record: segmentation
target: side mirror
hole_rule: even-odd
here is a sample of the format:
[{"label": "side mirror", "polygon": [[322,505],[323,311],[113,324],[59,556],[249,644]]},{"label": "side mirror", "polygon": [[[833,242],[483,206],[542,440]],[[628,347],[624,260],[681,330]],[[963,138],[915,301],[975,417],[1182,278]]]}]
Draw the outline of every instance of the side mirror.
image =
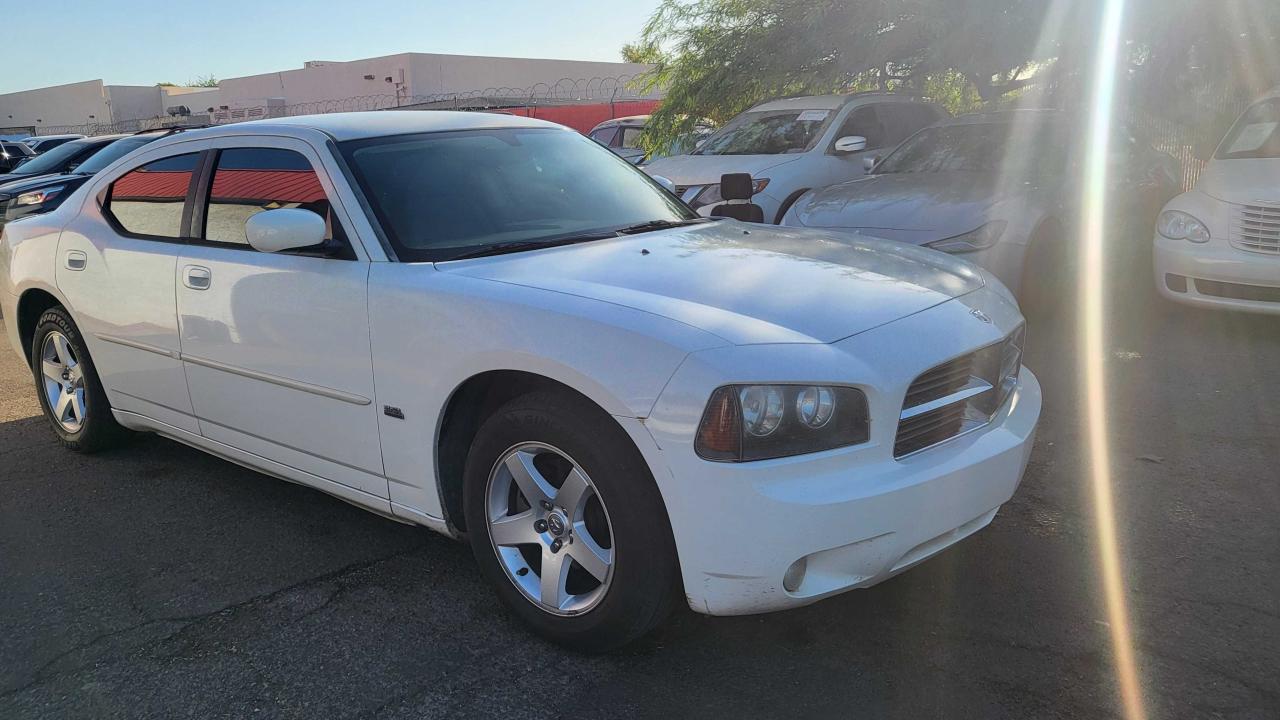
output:
[{"label": "side mirror", "polygon": [[656,175],[651,176],[654,181],[672,194],[676,194],[676,186],[671,180],[663,176]]},{"label": "side mirror", "polygon": [[880,160],[880,156],[868,156],[863,158],[863,166],[866,174],[871,174]]},{"label": "side mirror", "polygon": [[323,243],[326,230],[325,220],[317,214],[306,210],[294,208],[283,208],[256,213],[245,222],[246,236],[251,247],[262,252],[273,252],[314,246]]},{"label": "side mirror", "polygon": [[834,146],[835,153],[855,153],[865,150],[868,142],[864,136],[847,136],[838,139]]},{"label": "side mirror", "polygon": [[75,162],[67,165],[64,171],[66,173],[72,173],[75,169],[79,167],[80,163],[79,162]]}]

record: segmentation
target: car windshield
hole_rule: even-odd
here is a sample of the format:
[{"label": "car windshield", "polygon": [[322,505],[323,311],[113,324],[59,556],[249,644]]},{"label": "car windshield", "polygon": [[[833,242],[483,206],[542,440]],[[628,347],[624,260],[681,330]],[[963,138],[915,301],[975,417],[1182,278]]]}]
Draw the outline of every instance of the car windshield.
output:
[{"label": "car windshield", "polygon": [[343,143],[341,148],[383,228],[402,260],[435,261],[473,254],[487,247],[517,243],[546,244],[647,223],[683,222],[693,219],[693,213],[649,178],[622,159],[581,135],[556,129],[520,128],[433,133],[375,138]]},{"label": "car windshield", "polygon": [[1272,98],[1258,103],[1248,109],[1232,128],[1220,146],[1215,159],[1245,159],[1276,158],[1280,157],[1280,98]]},{"label": "car windshield", "polygon": [[876,168],[877,174],[899,173],[992,172],[1011,173],[1020,177],[1060,174],[1065,167],[1065,153],[1063,143],[1053,141],[1057,134],[1054,124],[1039,122],[1001,122],[947,125],[928,128],[907,139]]},{"label": "car windshield", "polygon": [[95,174],[116,160],[132,151],[149,143],[162,136],[158,133],[142,135],[123,138],[107,145],[87,159],[75,169],[76,174],[90,175]]},{"label": "car windshield", "polygon": [[701,155],[767,155],[804,152],[813,147],[834,114],[835,110],[823,109],[794,109],[750,112],[737,116],[720,131],[709,138],[694,154]]},{"label": "car windshield", "polygon": [[58,146],[42,154],[35,157],[23,164],[19,170],[19,174],[40,174],[61,172],[69,160],[84,151],[86,143],[79,141],[73,141]]}]

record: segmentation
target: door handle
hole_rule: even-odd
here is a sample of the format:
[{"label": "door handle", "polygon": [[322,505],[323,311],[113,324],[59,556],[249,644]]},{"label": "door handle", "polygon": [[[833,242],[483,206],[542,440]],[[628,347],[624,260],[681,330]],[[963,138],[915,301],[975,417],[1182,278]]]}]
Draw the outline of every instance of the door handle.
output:
[{"label": "door handle", "polygon": [[207,290],[211,285],[211,271],[207,268],[201,266],[189,265],[184,267],[183,278],[184,285],[189,288],[195,290]]},{"label": "door handle", "polygon": [[80,271],[84,270],[87,264],[87,254],[78,250],[70,250],[65,255],[65,267],[69,270],[76,271]]}]

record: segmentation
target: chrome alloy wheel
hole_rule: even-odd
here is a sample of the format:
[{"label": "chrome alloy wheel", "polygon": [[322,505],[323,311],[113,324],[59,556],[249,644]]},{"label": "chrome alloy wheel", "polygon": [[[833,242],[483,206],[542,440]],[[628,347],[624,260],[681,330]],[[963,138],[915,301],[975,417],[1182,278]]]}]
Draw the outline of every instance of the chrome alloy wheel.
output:
[{"label": "chrome alloy wheel", "polygon": [[84,379],[81,366],[66,336],[57,331],[52,331],[44,338],[40,353],[43,388],[48,407],[58,425],[68,433],[78,432],[84,424],[86,410]]},{"label": "chrome alloy wheel", "polygon": [[526,598],[546,612],[557,615],[577,615],[593,609],[605,596],[612,578],[615,558],[612,527],[605,507],[590,478],[570,456],[549,445],[531,442],[514,446],[501,455],[490,474],[486,490],[486,511],[490,541],[506,574]]}]

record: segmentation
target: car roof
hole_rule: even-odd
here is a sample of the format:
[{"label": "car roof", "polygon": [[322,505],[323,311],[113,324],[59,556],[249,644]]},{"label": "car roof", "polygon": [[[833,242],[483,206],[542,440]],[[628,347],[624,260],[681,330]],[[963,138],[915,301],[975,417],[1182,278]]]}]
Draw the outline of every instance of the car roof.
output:
[{"label": "car roof", "polygon": [[853,101],[874,98],[885,100],[909,102],[909,101],[924,102],[919,96],[902,93],[871,91],[857,93],[814,96],[800,96],[768,101],[750,108],[749,112],[760,111],[822,109],[837,109]]},{"label": "car roof", "polygon": [[602,122],[595,126],[595,129],[620,125],[646,125],[650,116],[646,115],[641,115],[627,116],[609,119]]},{"label": "car roof", "polygon": [[937,126],[976,124],[1010,123],[1016,121],[1062,121],[1066,119],[1066,114],[1060,110],[1052,109],[1029,109],[1023,108],[964,114],[937,122]]},{"label": "car roof", "polygon": [[337,141],[344,141],[386,136],[459,130],[521,128],[549,128],[567,130],[564,126],[541,120],[498,113],[431,110],[433,111],[367,111],[309,115],[258,120],[184,131],[158,141],[162,143],[201,138],[233,136],[253,133],[295,135],[301,130],[312,130],[325,133]]}]

